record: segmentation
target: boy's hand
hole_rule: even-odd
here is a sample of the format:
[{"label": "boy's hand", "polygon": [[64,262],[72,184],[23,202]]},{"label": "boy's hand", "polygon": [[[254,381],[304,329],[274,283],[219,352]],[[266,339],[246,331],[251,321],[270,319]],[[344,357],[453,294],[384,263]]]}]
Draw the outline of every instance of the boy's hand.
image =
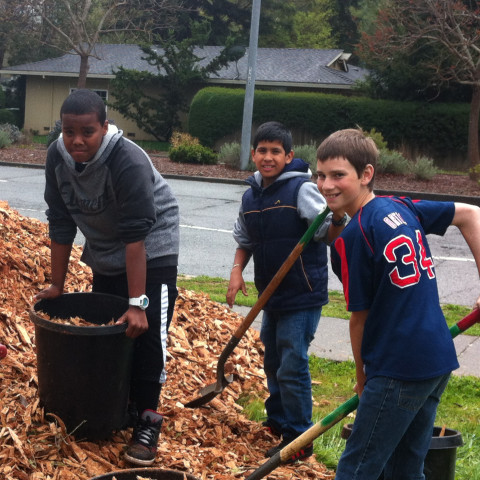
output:
[{"label": "boy's hand", "polygon": [[59,297],[63,292],[63,289],[62,289],[57,286],[52,284],[48,288],[44,289],[37,294],[33,297],[34,301],[37,301],[43,299],[51,299]]},{"label": "boy's hand", "polygon": [[128,325],[126,331],[126,336],[133,338],[137,337],[143,333],[148,330],[148,323],[145,311],[144,311],[137,307],[131,307],[116,321],[116,325],[126,323],[127,321]]},{"label": "boy's hand", "polygon": [[237,292],[241,289],[244,296],[248,296],[247,289],[243,277],[241,270],[237,268],[238,269],[233,269],[230,278],[230,280],[226,296],[226,301],[230,308],[232,308],[236,297]]},{"label": "boy's hand", "polygon": [[363,371],[361,373],[357,372],[357,381],[353,389],[356,392],[359,397],[362,395],[366,381],[366,377]]}]

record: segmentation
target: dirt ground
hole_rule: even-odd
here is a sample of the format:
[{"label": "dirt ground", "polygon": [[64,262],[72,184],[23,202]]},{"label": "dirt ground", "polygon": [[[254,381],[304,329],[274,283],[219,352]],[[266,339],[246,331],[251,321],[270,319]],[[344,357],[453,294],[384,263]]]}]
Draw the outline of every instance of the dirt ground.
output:
[{"label": "dirt ground", "polygon": [[[429,181],[417,180],[411,175],[396,175],[384,174],[376,176],[375,185],[376,190],[408,192],[419,192],[469,196],[480,196],[480,185],[463,175],[455,175],[439,174]],[[152,162],[162,174],[232,179],[246,179],[252,172],[233,169],[225,165],[206,165],[184,164],[171,162],[165,153],[151,152]],[[27,147],[8,147],[0,150],[0,162],[35,164],[45,164],[46,148],[43,146],[29,146]]]}]

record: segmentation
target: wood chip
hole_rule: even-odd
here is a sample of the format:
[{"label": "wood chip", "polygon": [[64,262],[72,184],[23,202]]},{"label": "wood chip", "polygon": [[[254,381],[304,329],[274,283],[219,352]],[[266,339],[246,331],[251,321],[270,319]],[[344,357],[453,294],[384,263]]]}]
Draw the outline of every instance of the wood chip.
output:
[{"label": "wood chip", "polygon": [[[211,301],[208,296],[180,289],[175,315],[169,330],[167,366],[168,376],[158,409],[165,417],[154,467],[186,472],[202,480],[243,479],[265,462],[264,452],[278,441],[267,433],[258,422],[249,421],[236,401],[242,395],[252,395],[264,400],[267,395],[266,383],[262,367],[263,348],[257,331],[248,330],[227,362],[225,374],[234,373],[237,378],[223,392],[201,408],[191,409],[183,407],[186,403],[198,397],[200,389],[216,381],[217,359],[244,318],[224,306]],[[0,342],[8,347],[8,355],[0,361],[0,478],[6,480],[88,480],[95,476],[133,467],[123,460],[123,451],[131,436],[131,429],[115,432],[109,441],[89,442],[69,436],[60,418],[47,414],[39,404],[35,346],[35,330],[28,313],[32,307],[34,295],[51,283],[50,248],[46,223],[20,215],[0,200]],[[293,466],[276,468],[267,479],[334,479],[334,473],[313,458]],[[74,245],[66,285],[66,292],[90,291],[92,278],[89,268],[80,261],[81,247]]]}]

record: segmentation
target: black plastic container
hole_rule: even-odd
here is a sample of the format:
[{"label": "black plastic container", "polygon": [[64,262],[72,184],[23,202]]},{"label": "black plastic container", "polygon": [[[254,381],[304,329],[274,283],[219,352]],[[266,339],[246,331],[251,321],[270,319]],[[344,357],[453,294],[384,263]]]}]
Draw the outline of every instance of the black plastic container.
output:
[{"label": "black plastic container", "polygon": [[429,449],[425,461],[424,468],[424,472],[426,480],[455,480],[456,451],[458,447],[463,445],[463,440],[460,432],[450,429],[445,429],[444,436],[439,436],[441,429],[440,427],[434,427],[434,431]]},{"label": "black plastic container", "polygon": [[[80,439],[97,440],[108,438],[114,430],[121,429],[125,424],[129,392],[133,350],[133,340],[125,336],[126,324],[107,326],[102,325],[117,319],[128,309],[128,300],[116,296],[97,293],[72,293],[62,295],[55,299],[41,300],[35,304],[29,316],[35,325],[38,381],[40,402],[46,412],[58,415],[64,422],[68,432]],[[66,318],[78,316],[91,323],[103,326],[90,326],[86,327],[67,325],[44,319],[35,312],[44,312],[51,317]]]},{"label": "black plastic container", "polygon": [[117,480],[137,480],[138,476],[153,480],[198,480],[198,478],[186,473],[180,471],[149,468],[141,469],[140,467],[135,469],[125,470],[114,472],[91,478],[90,480],[113,480],[114,477]]},{"label": "black plastic container", "polygon": [[[457,431],[450,429],[445,429],[443,436],[439,436],[442,428],[435,425],[430,445],[424,464],[424,474],[426,480],[455,480],[456,452],[457,448],[463,445],[463,440],[461,434]],[[347,424],[342,427],[341,438],[348,439],[352,430],[352,424]],[[383,474],[377,480],[383,480]]]}]

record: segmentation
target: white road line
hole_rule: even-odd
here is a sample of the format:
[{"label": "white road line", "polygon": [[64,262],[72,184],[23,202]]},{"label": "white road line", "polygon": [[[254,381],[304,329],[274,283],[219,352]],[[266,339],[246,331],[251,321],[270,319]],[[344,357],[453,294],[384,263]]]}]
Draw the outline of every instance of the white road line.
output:
[{"label": "white road line", "polygon": [[212,228],[204,227],[189,225],[180,225],[180,227],[192,229],[202,230],[209,231],[232,234],[232,230],[216,229]]},{"label": "white road line", "polygon": [[0,179],[0,182],[7,183],[8,183],[8,180],[6,180]]},{"label": "white road line", "polygon": [[474,262],[476,261],[472,258],[468,258],[450,257],[441,257],[433,256],[434,259],[439,260],[455,261],[466,262]]}]

